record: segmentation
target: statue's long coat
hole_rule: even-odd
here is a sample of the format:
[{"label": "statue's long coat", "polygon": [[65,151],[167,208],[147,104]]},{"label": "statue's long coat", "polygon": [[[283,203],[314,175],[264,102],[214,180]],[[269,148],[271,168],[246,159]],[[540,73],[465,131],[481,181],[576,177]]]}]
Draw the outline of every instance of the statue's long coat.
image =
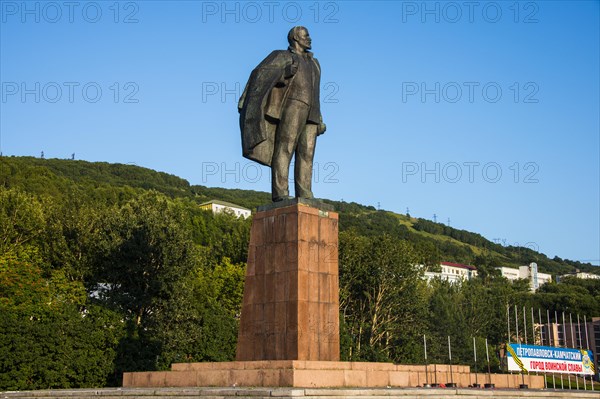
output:
[{"label": "statue's long coat", "polygon": [[[276,131],[287,96],[291,81],[294,77],[286,79],[284,75],[287,66],[296,63],[295,58],[299,56],[288,50],[276,50],[263,60],[252,72],[238,105],[238,109],[240,113],[240,125],[242,140],[243,156],[267,166],[271,166]],[[322,121],[319,104],[320,66],[316,58],[309,54],[316,67],[313,82],[313,90],[314,100],[309,112],[308,121],[318,124]]]}]

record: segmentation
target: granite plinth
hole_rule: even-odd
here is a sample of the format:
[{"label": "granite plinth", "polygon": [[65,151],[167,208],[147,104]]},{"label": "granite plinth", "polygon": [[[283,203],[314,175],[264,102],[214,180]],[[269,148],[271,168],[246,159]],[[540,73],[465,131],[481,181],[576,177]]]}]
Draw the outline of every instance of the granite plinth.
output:
[{"label": "granite plinth", "polygon": [[[389,363],[305,361],[282,360],[284,361],[256,361],[204,363],[190,363],[172,364],[172,371],[158,372],[146,372],[124,373],[123,387],[201,387],[218,386],[255,387],[358,388],[414,387],[435,383],[445,384],[451,381],[449,365],[429,365],[426,369],[425,365],[396,365]],[[465,388],[475,383],[476,377],[479,382],[492,382],[499,388],[517,388],[522,383],[521,376],[517,374],[471,374],[467,365],[452,365],[452,380],[458,388]],[[543,376],[525,375],[525,381],[530,388],[539,389],[544,387]]]},{"label": "granite plinth", "polygon": [[338,214],[332,211],[317,208],[303,200],[288,200],[292,205],[286,206],[285,200],[268,210],[258,212],[254,215],[251,229],[246,276],[236,357],[237,361],[292,360],[339,361],[339,295],[338,258]]}]

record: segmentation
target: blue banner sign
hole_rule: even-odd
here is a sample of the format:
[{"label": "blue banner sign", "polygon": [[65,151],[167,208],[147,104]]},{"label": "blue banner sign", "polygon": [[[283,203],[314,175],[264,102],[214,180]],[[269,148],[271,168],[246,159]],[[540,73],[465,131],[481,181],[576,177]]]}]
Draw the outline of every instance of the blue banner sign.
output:
[{"label": "blue banner sign", "polygon": [[593,353],[589,350],[584,350],[543,346],[510,343],[507,344],[508,362],[508,370],[513,371],[535,372],[546,373],[557,373],[587,375],[595,375]]}]

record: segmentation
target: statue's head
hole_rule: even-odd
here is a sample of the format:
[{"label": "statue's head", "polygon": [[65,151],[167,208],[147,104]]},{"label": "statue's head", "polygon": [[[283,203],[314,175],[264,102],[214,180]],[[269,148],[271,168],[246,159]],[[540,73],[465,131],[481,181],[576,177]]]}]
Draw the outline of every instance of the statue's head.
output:
[{"label": "statue's head", "polygon": [[299,46],[302,50],[307,51],[305,50],[311,49],[311,45],[312,41],[308,32],[307,28],[300,26],[295,26],[289,31],[288,36],[288,41],[291,47]]}]

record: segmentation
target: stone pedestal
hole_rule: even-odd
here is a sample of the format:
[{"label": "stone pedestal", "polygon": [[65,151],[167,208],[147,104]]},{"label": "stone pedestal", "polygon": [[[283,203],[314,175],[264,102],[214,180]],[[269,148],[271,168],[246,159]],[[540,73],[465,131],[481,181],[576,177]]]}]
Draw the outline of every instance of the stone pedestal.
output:
[{"label": "stone pedestal", "polygon": [[304,360],[339,361],[339,291],[338,268],[338,214],[327,209],[326,205],[315,202],[292,201],[271,205],[270,209],[260,210],[254,215],[252,224],[236,360],[241,361],[276,360]]},{"label": "stone pedestal", "polygon": [[[451,374],[449,365],[398,365],[383,363],[339,362],[338,233],[338,214],[318,203],[303,201],[287,201],[262,208],[253,218],[236,362],[229,362],[172,364],[171,371],[139,372],[123,373],[123,387],[224,387],[381,388],[386,390],[341,390],[329,391],[336,397],[362,395],[380,398],[384,396],[398,396],[401,391],[391,392],[388,387],[415,387],[436,381],[446,383],[451,379],[460,387],[467,387],[477,380],[492,383],[498,388],[517,388],[523,379],[519,374],[497,375],[471,374],[468,366],[453,365]],[[542,389],[544,385],[543,376],[526,375],[525,380],[530,388]],[[409,390],[408,397],[434,396],[436,390],[429,389],[417,394]],[[235,396],[260,396],[260,392],[253,388],[253,391],[236,390]],[[303,389],[283,396],[303,396],[309,390]],[[311,398],[323,398],[329,394],[315,391]],[[439,397],[445,397],[458,390],[446,390]],[[277,394],[268,393],[264,397],[276,398]],[[223,397],[223,392],[206,395]],[[164,395],[178,395],[177,391],[170,391]],[[182,391],[181,395],[193,395],[186,391]]]}]

